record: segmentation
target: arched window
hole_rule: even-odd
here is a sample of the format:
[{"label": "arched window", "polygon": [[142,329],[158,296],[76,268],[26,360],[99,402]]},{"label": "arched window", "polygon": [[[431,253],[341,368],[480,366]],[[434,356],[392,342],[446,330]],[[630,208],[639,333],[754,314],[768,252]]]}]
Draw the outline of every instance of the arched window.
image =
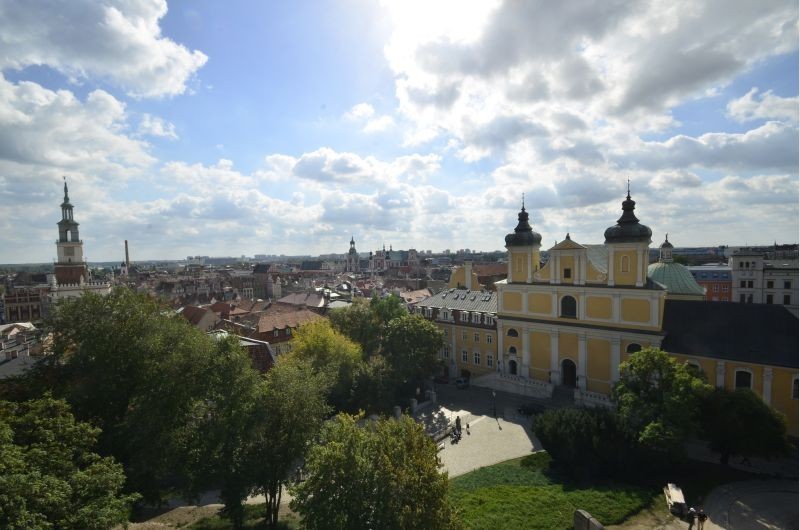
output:
[{"label": "arched window", "polygon": [[622,255],[624,256],[621,256],[621,261],[620,268],[621,272],[629,272],[630,270],[629,256],[625,255]]},{"label": "arched window", "polygon": [[642,350],[642,346],[640,344],[636,343],[630,343],[626,348],[626,353],[634,353],[638,352]]},{"label": "arched window", "polygon": [[510,355],[515,355],[517,352],[516,348],[514,346],[510,346],[508,352]]},{"label": "arched window", "polygon": [[571,296],[564,296],[561,301],[561,317],[565,317],[574,318],[577,316],[577,304],[575,298]]},{"label": "arched window", "polygon": [[512,328],[508,330],[507,335],[510,337],[518,337],[518,332],[514,329]]},{"label": "arched window", "polygon": [[752,373],[748,370],[740,369],[735,370],[735,390],[746,389],[752,389]]}]

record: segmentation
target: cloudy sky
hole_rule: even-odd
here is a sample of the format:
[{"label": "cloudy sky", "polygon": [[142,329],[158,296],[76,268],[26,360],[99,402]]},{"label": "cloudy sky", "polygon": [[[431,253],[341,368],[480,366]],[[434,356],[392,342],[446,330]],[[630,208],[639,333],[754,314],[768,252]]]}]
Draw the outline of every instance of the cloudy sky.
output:
[{"label": "cloudy sky", "polygon": [[601,243],[603,230],[616,221],[629,179],[639,218],[653,229],[656,246],[667,232],[676,246],[765,244],[798,241],[798,9],[796,0],[641,1],[387,1],[357,0],[273,2],[126,0],[0,0],[0,263],[50,261],[54,257],[64,174],[67,178],[87,257],[93,261],[122,259],[124,238],[129,240],[133,259],[175,259],[191,255],[311,254],[346,251],[352,233],[361,252],[391,244],[395,248],[500,250],[505,234],[514,228],[522,194],[546,248],[569,232],[580,243]]}]

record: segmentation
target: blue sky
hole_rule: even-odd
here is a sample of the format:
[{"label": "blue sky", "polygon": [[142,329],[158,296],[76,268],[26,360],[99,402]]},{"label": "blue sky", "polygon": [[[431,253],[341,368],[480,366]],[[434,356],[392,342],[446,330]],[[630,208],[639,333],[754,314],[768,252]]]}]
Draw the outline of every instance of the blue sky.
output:
[{"label": "blue sky", "polygon": [[77,0],[67,3],[7,2],[0,16],[0,263],[48,261],[54,257],[62,178],[66,174],[89,260],[121,260],[123,240],[129,239],[134,259],[174,259],[192,255],[312,254],[346,251],[352,233],[361,252],[392,244],[394,248],[495,250],[514,226],[522,192],[535,227],[547,243],[562,239],[568,230],[577,242],[600,243],[604,229],[616,221],[629,177],[640,220],[652,228],[657,246],[667,231],[677,246],[798,241],[798,12],[796,3],[786,1],[586,2],[421,1],[237,2],[139,0],[98,2]]}]

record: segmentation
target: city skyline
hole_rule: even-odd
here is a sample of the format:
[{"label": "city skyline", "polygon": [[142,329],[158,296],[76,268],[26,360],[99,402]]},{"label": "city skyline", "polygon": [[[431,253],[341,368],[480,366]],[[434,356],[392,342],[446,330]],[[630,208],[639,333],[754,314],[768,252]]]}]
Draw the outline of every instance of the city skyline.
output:
[{"label": "city skyline", "polygon": [[360,251],[389,248],[502,250],[504,235],[514,228],[522,192],[535,229],[543,235],[543,250],[568,233],[581,243],[601,243],[598,236],[619,217],[629,178],[637,216],[652,229],[656,246],[667,232],[676,247],[796,243],[798,230],[798,15],[796,2],[583,3],[445,2],[302,2],[285,5],[142,1],[103,5],[87,1],[54,6],[19,1],[3,8],[0,69],[0,263],[40,263],[54,260],[63,175],[67,178],[88,261],[121,261],[124,240],[131,242],[132,260],[181,259],[189,255],[312,255],[345,252],[352,234]]}]

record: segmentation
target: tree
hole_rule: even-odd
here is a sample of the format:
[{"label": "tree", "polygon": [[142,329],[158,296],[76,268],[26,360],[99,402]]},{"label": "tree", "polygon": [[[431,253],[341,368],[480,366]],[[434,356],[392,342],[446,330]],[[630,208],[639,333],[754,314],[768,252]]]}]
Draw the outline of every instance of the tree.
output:
[{"label": "tree", "polygon": [[126,521],[132,504],[139,496],[121,494],[125,479],[122,467],[111,458],[103,458],[92,452],[100,429],[75,420],[66,402],[47,396],[38,400],[15,403],[0,401],[0,528],[33,530],[50,528],[71,529],[104,529]]},{"label": "tree", "polygon": [[248,465],[251,469],[255,490],[266,496],[266,517],[269,528],[277,528],[278,516],[282,490],[287,484],[293,471],[297,468],[305,455],[312,439],[321,427],[323,419],[329,410],[325,401],[327,386],[325,377],[314,372],[309,365],[291,358],[283,358],[269,371],[256,411],[256,431],[249,444]]},{"label": "tree", "polygon": [[197,469],[192,454],[204,452],[195,445],[212,429],[208,422],[216,418],[231,418],[233,413],[221,413],[232,404],[227,398],[240,381],[251,377],[253,371],[245,353],[232,341],[216,341],[181,318],[162,308],[154,299],[118,287],[105,297],[89,294],[60,302],[49,322],[54,338],[53,353],[41,367],[31,372],[30,383],[41,388],[52,387],[54,393],[69,401],[77,418],[102,428],[97,444],[100,454],[113,456],[125,466],[129,490],[141,492],[148,501],[159,501],[165,487],[191,492],[200,488],[208,470]]},{"label": "tree", "polygon": [[354,389],[358,375],[363,371],[363,365],[361,349],[357,344],[335,330],[328,321],[322,320],[303,325],[296,331],[293,342],[292,356],[310,364],[315,371],[323,374],[328,380],[330,384],[330,392],[329,401],[336,410],[353,410]]},{"label": "tree", "polygon": [[676,458],[684,453],[684,442],[687,436],[699,431],[700,407],[701,399],[712,390],[710,386],[694,375],[686,364],[682,364],[666,353],[656,348],[647,348],[633,354],[620,365],[620,379],[614,388],[613,393],[624,428],[642,447]]},{"label": "tree", "polygon": [[769,458],[786,454],[788,448],[785,419],[781,414],[773,410],[751,391],[744,389],[731,392],[723,389],[716,389],[703,400],[702,409],[703,414],[702,435],[708,442],[709,448],[720,453],[721,464],[727,464],[731,456],[738,455],[745,457],[757,456]]},{"label": "tree", "polygon": [[368,304],[362,299],[356,299],[350,307],[333,311],[330,316],[331,323],[335,329],[360,345],[365,357],[370,357],[380,352],[389,323],[395,319],[408,314],[402,300],[394,295],[381,298],[374,296]]},{"label": "tree", "polygon": [[436,446],[419,425],[406,415],[398,421],[386,418],[359,427],[359,417],[342,414],[324,426],[319,443],[310,450],[305,467],[306,479],[291,490],[294,496],[290,507],[302,515],[304,527],[311,529],[436,529],[455,528],[459,526],[455,513],[448,500],[448,481],[446,473],[440,473]]},{"label": "tree", "polygon": [[384,354],[395,373],[396,380],[401,381],[419,379],[433,374],[439,366],[438,353],[444,345],[441,331],[431,322],[418,315],[412,315],[406,314],[391,321],[388,326],[383,348]]}]

